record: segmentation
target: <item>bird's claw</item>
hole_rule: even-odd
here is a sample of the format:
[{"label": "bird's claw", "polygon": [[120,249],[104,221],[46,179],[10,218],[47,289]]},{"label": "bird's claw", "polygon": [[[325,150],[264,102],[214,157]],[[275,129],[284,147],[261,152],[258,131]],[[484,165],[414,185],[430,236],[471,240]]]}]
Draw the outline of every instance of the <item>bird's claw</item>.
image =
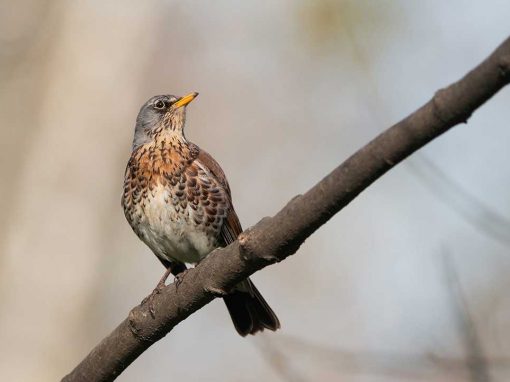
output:
[{"label": "bird's claw", "polygon": [[184,270],[178,274],[174,276],[175,280],[174,282],[175,284],[176,289],[178,289],[178,288],[182,282],[185,276],[189,270],[187,269]]},{"label": "bird's claw", "polygon": [[155,289],[151,292],[151,294],[144,298],[141,302],[141,306],[142,306],[148,303],[148,309],[150,314],[153,319],[155,318],[154,297],[158,294],[160,294],[162,289],[164,286],[164,284],[160,285],[161,284],[158,284]]}]

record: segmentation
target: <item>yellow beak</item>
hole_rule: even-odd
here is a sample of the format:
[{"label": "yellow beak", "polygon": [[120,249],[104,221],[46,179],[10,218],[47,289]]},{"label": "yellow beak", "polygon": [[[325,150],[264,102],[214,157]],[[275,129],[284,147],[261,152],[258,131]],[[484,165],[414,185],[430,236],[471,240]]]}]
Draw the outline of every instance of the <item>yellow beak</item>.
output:
[{"label": "yellow beak", "polygon": [[190,93],[182,97],[174,103],[175,108],[179,108],[180,107],[185,106],[195,99],[198,95],[200,93],[194,92],[192,93]]}]

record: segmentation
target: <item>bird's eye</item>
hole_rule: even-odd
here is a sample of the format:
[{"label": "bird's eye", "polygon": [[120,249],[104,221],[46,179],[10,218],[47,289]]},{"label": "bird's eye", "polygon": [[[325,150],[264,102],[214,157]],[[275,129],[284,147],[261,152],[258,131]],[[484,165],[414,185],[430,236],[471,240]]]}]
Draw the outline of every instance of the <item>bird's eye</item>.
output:
[{"label": "bird's eye", "polygon": [[165,102],[161,101],[163,100],[158,100],[154,105],[155,108],[160,110],[165,108]]}]

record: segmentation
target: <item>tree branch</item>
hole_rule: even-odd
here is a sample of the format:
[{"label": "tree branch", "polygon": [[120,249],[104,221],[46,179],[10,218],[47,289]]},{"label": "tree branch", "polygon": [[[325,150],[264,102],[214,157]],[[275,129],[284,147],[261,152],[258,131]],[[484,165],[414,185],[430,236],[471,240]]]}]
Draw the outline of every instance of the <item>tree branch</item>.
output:
[{"label": "tree branch", "polygon": [[292,199],[285,207],[272,218],[264,218],[253,227],[241,234],[237,241],[225,248],[215,250],[196,267],[188,272],[178,288],[172,283],[153,299],[156,315],[153,319],[145,306],[136,306],[118,327],[98,344],[91,352],[63,381],[112,381],[147,348],[167,334],[174,326],[245,278],[268,265],[278,262],[295,253],[303,241],[377,179],[408,156],[455,125],[466,121],[475,110],[510,81],[510,37],[490,56],[462,79],[446,88],[438,91],[430,101],[406,118],[382,133],[339,166],[305,194]]}]

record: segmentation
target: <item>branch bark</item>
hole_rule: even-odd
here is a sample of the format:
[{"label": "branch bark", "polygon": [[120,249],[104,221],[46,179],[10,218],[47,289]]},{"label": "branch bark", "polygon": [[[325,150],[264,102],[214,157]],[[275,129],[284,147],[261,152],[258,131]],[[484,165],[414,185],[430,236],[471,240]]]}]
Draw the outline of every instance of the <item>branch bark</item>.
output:
[{"label": "branch bark", "polygon": [[177,289],[174,283],[164,288],[163,292],[154,298],[155,318],[151,317],[146,306],[138,306],[132,309],[127,318],[109,335],[100,342],[70,374],[64,377],[62,381],[112,381],[147,348],[170,332],[174,326],[248,276],[269,265],[283,260],[296,252],[304,240],[376,180],[408,156],[455,125],[466,122],[473,112],[510,81],[510,37],[484,61],[460,80],[446,88],[439,90],[429,102],[403,120],[386,130],[340,165],[305,194],[297,196],[272,218],[266,217],[254,226],[241,234],[237,241],[225,248],[215,250],[196,267],[188,272]]}]

